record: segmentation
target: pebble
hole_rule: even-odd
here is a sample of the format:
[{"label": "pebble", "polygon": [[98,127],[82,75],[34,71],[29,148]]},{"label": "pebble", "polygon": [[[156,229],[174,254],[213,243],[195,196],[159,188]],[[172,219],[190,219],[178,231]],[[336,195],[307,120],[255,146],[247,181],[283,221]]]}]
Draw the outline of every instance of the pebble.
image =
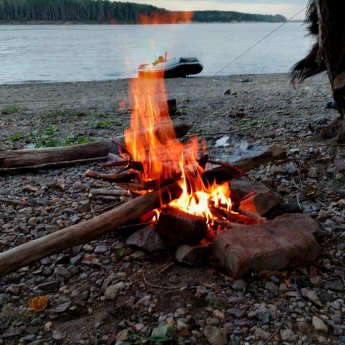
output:
[{"label": "pebble", "polygon": [[58,330],[53,330],[52,337],[53,340],[59,341],[63,340],[66,336],[66,333],[64,332],[62,332]]},{"label": "pebble", "polygon": [[63,313],[68,310],[69,307],[71,306],[72,302],[70,301],[63,303],[59,305],[55,308],[55,313],[59,314],[62,313]]},{"label": "pebble", "polygon": [[282,341],[291,342],[295,340],[296,336],[295,332],[294,332],[290,329],[284,329],[280,331],[280,334]]},{"label": "pebble", "polygon": [[236,280],[232,283],[232,288],[237,291],[243,291],[246,287],[246,282],[244,280],[240,279]]},{"label": "pebble", "polygon": [[102,245],[97,245],[95,249],[94,248],[94,253],[97,254],[103,254],[107,252],[108,250],[108,248],[106,246]]},{"label": "pebble", "polygon": [[228,343],[227,340],[227,335],[225,330],[224,329],[213,326],[206,326],[204,330],[204,333],[210,345],[225,345]]},{"label": "pebble", "polygon": [[319,332],[322,332],[326,333],[328,332],[328,328],[324,321],[319,318],[318,317],[314,315],[312,318],[312,324],[315,330]]},{"label": "pebble", "polygon": [[344,291],[344,284],[340,281],[327,281],[324,286],[324,289],[333,291],[342,292]]},{"label": "pebble", "polygon": [[125,286],[124,282],[120,282],[118,283],[113,285],[109,285],[106,289],[104,293],[104,297],[109,300],[115,300],[118,294]]}]

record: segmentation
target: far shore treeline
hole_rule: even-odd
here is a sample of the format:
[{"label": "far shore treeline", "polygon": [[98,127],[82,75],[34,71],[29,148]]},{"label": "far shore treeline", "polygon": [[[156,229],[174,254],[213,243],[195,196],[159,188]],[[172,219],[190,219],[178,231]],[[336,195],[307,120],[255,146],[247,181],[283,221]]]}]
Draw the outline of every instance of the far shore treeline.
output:
[{"label": "far shore treeline", "polygon": [[0,0],[0,23],[9,23],[13,22],[18,23],[28,23],[32,22],[37,23],[67,23],[65,22],[80,23],[123,24],[156,23],[180,23],[192,21],[193,22],[239,22],[243,21],[250,22],[285,22],[286,18],[281,15],[268,15],[252,14],[229,11],[206,11],[184,12],[174,12],[148,5],[144,5],[126,2],[114,2],[103,0]]}]

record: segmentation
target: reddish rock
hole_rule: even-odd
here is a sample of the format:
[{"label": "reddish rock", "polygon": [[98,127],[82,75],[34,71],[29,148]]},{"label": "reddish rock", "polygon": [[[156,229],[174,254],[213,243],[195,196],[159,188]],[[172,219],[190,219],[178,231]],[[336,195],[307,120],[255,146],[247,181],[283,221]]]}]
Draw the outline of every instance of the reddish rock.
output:
[{"label": "reddish rock", "polygon": [[264,193],[253,193],[244,198],[240,203],[240,208],[257,214],[261,216],[265,214],[278,205],[279,205],[282,200],[282,198],[278,195],[272,191],[268,191]]},{"label": "reddish rock", "polygon": [[250,270],[268,270],[283,269],[289,266],[296,265],[300,266],[309,263],[315,259],[319,252],[319,246],[313,235],[318,229],[318,225],[316,221],[306,215],[300,214],[288,214],[277,217],[276,219],[260,224],[244,226],[240,225],[219,232],[213,242],[212,247],[214,255],[219,259],[221,263],[230,273],[236,277],[241,276]]}]

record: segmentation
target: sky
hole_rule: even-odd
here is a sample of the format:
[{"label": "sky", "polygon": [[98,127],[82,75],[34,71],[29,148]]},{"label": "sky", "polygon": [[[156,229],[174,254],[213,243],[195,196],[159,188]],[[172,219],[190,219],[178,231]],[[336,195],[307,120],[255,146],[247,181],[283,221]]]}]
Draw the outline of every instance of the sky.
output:
[{"label": "sky", "polygon": [[[288,18],[292,17],[306,6],[309,0],[251,0],[253,1],[247,0],[128,0],[126,1],[144,4],[150,4],[172,10],[188,11],[203,10],[211,10],[234,11],[263,14],[281,14]],[[295,19],[304,19],[305,11],[302,11]]]}]

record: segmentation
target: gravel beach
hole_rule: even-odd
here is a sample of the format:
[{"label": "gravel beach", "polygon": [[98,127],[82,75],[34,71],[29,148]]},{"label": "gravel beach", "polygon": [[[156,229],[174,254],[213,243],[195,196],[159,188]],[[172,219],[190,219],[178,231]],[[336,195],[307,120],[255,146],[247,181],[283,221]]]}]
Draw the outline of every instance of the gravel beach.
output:
[{"label": "gravel beach", "polygon": [[[238,75],[225,77],[169,79],[166,84],[169,99],[176,99],[178,109],[172,121],[188,123],[191,127],[189,134],[196,134],[206,139],[211,157],[231,161],[258,151],[276,142],[287,150],[287,158],[252,170],[248,175],[254,180],[262,182],[282,197],[287,204],[296,205],[306,214],[318,221],[320,228],[317,238],[322,251],[313,264],[305,267],[292,267],[283,271],[255,272],[235,281],[214,259],[204,266],[187,266],[176,262],[173,250],[166,250],[153,254],[126,244],[127,232],[113,233],[49,257],[0,279],[0,344],[120,344],[125,340],[129,344],[267,344],[284,345],[345,344],[344,252],[345,244],[345,146],[313,139],[317,130],[338,116],[331,106],[332,94],[327,76],[322,74],[295,87],[290,84],[286,74]],[[128,100],[128,79],[102,82],[0,85],[0,150],[64,145],[108,138],[122,134],[129,124],[131,107]],[[115,200],[90,199],[90,190],[94,188],[109,188],[110,183],[85,177],[84,172],[89,168],[98,169],[100,162],[55,169],[41,170],[35,173],[0,174],[0,252],[66,227],[92,218]],[[36,296],[47,296],[49,301],[42,311],[33,311],[28,302]],[[159,342],[154,343],[154,336],[163,336]],[[116,202],[123,202],[127,199],[119,197]]]}]

